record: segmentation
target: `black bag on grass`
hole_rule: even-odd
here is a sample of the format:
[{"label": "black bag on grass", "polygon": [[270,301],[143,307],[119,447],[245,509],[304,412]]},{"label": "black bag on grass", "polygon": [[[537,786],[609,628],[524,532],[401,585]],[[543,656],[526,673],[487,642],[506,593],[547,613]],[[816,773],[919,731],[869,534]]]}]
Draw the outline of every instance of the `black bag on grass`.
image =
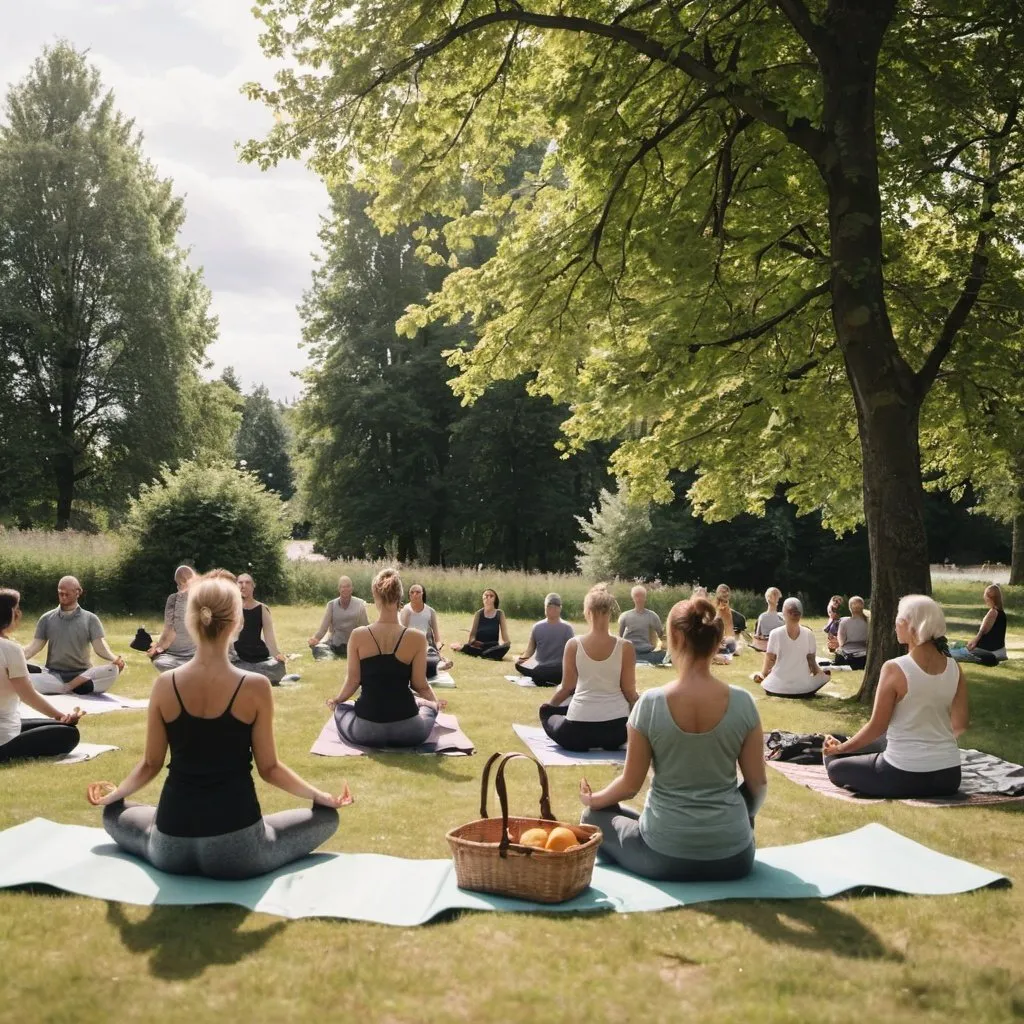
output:
[{"label": "black bag on grass", "polygon": [[[773,731],[765,737],[765,760],[775,760],[807,765],[815,764],[819,765],[823,764],[823,745],[826,734],[796,734],[784,731]],[[839,734],[832,734],[839,742],[843,742],[849,737]]]}]

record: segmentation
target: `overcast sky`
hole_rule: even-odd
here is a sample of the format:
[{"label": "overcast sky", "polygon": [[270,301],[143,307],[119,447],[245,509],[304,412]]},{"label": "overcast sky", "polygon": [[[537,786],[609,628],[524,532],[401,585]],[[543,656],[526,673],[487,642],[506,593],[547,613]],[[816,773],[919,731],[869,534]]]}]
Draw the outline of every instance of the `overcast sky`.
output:
[{"label": "overcast sky", "polygon": [[271,71],[257,44],[259,25],[250,12],[250,0],[27,0],[6,5],[0,39],[0,82],[5,88],[24,77],[45,44],[64,38],[89,53],[121,109],[143,129],[145,153],[185,197],[187,214],[183,240],[192,250],[192,265],[203,267],[220,325],[219,341],[208,350],[216,373],[233,364],[247,387],[262,381],[278,399],[295,399],[301,384],[291,374],[305,363],[299,347],[300,323],[294,307],[309,284],[313,252],[318,250],[318,216],[327,209],[326,192],[317,178],[295,162],[265,173],[237,162],[233,143],[263,134],[269,118],[263,108],[240,95],[240,86],[248,80],[270,81]]}]

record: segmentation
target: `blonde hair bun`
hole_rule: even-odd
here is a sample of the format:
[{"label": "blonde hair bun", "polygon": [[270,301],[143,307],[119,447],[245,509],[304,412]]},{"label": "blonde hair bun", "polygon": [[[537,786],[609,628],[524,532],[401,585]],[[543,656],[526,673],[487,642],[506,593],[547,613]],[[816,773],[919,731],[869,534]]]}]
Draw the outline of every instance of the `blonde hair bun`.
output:
[{"label": "blonde hair bun", "polygon": [[200,621],[204,626],[208,626],[212,623],[213,617],[212,610],[207,606],[202,606],[199,611],[199,617]]},{"label": "blonde hair bun", "polygon": [[197,643],[215,640],[226,631],[235,629],[242,619],[242,604],[240,592],[234,577],[223,570],[214,570],[193,580],[188,589],[188,601],[186,613],[186,621],[189,631]]}]

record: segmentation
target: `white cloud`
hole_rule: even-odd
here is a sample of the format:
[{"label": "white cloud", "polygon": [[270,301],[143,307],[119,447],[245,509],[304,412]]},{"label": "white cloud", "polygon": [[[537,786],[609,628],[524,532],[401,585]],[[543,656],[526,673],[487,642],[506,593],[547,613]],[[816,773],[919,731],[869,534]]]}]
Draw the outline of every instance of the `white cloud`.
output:
[{"label": "white cloud", "polygon": [[291,374],[306,362],[298,347],[301,327],[295,307],[311,277],[320,214],[327,210],[327,194],[316,176],[294,164],[265,173],[237,162],[234,144],[262,134],[271,122],[265,110],[240,95],[241,84],[250,79],[269,79],[273,69],[263,58],[256,41],[261,26],[251,14],[251,0],[37,0],[5,15],[5,35],[0,38],[0,81],[9,84],[22,78],[43,46],[61,37],[89,51],[107,86],[114,90],[119,108],[134,119],[145,136],[144,150],[163,175],[173,178],[177,193],[186,195],[187,218],[183,240],[191,248],[193,264],[204,266],[220,322],[220,339],[209,353],[218,371],[233,363],[246,384],[265,383],[275,397],[296,398],[301,386]]}]

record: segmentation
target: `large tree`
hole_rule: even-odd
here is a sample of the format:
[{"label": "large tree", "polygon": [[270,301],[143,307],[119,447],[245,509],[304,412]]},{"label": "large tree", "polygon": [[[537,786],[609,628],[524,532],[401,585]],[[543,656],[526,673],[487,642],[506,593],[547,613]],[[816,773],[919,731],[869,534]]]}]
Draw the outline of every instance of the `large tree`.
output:
[{"label": "large tree", "polygon": [[49,477],[57,528],[67,528],[81,487],[94,484],[99,492],[132,490],[178,456],[177,430],[185,378],[195,370],[216,327],[208,312],[209,297],[198,273],[190,270],[177,239],[184,215],[182,202],[144,157],[139,132],[115,108],[113,95],[102,90],[99,73],[80,52],[61,42],[44,50],[24,81],[10,89],[0,130],[0,346],[4,350],[2,391],[19,403],[32,444],[31,457]]},{"label": "large tree", "polygon": [[[275,492],[287,502],[295,492],[294,477],[291,461],[291,438],[280,407],[270,396],[265,385],[257,385],[245,399],[235,444],[238,462],[248,471],[255,474],[267,489]],[[231,390],[224,380],[218,382],[220,387]]]},{"label": "large tree", "polygon": [[[901,594],[930,591],[919,439],[921,413],[937,375],[965,332],[985,329],[977,314],[993,256],[1012,262],[1022,160],[1022,13],[1016,0],[637,0],[426,0],[365,3],[261,0],[264,51],[283,63],[274,88],[249,87],[278,115],[267,140],[250,143],[245,155],[264,164],[302,154],[334,181],[360,175],[377,191],[373,214],[385,229],[433,211],[456,217],[445,233],[448,247],[503,227],[496,255],[482,266],[450,274],[432,305],[409,318],[413,327],[436,317],[469,318],[479,337],[472,351],[456,354],[464,396],[478,395],[492,378],[539,368],[538,386],[575,407],[566,429],[577,440],[618,434],[626,422],[640,431],[616,453],[616,468],[637,495],[669,497],[668,471],[696,464],[703,474],[696,504],[763,504],[779,482],[791,482],[790,495],[840,524],[858,501],[870,538],[873,619],[868,680],[894,651],[891,624]],[[547,164],[525,187],[501,188],[501,170],[517,146],[550,138]],[[466,175],[485,183],[489,201],[467,214],[460,198]],[[909,316],[921,284],[943,314],[936,320]]]}]

